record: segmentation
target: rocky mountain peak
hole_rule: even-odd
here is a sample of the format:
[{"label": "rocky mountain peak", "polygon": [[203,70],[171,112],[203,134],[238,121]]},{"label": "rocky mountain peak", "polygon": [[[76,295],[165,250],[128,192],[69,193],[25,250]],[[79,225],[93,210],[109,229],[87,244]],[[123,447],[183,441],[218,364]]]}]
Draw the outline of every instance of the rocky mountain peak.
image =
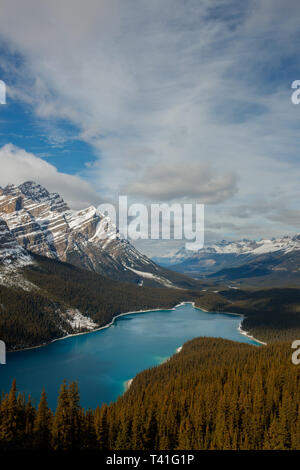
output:
[{"label": "rocky mountain peak", "polygon": [[51,193],[45,188],[39,184],[38,184],[33,181],[28,181],[18,186],[19,191],[27,198],[37,203],[48,203],[51,210],[54,210],[58,212],[62,212],[68,210],[69,208],[61,196],[57,193]]},{"label": "rocky mountain peak", "polygon": [[16,239],[11,232],[8,227],[5,221],[0,217],[0,262],[6,266],[11,265],[24,265],[31,264],[32,262],[31,256],[19,245]]},{"label": "rocky mountain peak", "polygon": [[8,214],[21,209],[23,206],[23,200],[21,191],[14,185],[9,185],[4,188],[0,188],[0,211]]},{"label": "rocky mountain peak", "polygon": [[44,187],[39,184],[38,184],[33,181],[26,181],[26,182],[18,186],[19,190],[27,197],[33,200],[39,201],[40,202],[46,199],[49,199],[50,195],[50,193]]},{"label": "rocky mountain peak", "polygon": [[12,184],[8,185],[4,188],[0,188],[0,211],[9,214],[27,207],[28,209],[34,205],[34,207],[38,207],[52,211],[61,212],[68,210],[69,208],[62,198],[58,193],[50,193],[42,186],[32,181],[28,181],[18,186]]},{"label": "rocky mountain peak", "polygon": [[93,206],[78,211],[70,209],[59,194],[50,192],[42,186],[32,181],[28,181],[18,186],[10,185],[0,190],[0,215],[4,220],[17,243],[26,250],[30,252],[52,258],[94,271],[114,279],[138,282],[143,279],[152,285],[165,285],[172,287],[169,276],[173,277],[173,273],[167,273],[148,258],[136,250],[134,246],[122,237],[110,219],[102,214]]}]

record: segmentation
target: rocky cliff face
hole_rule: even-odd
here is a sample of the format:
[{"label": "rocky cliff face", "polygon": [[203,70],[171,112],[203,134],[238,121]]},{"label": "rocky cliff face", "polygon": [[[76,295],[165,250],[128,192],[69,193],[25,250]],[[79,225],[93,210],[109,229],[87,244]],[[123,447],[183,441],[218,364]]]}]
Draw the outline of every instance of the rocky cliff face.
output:
[{"label": "rocky cliff face", "polygon": [[165,270],[137,251],[128,241],[123,238],[112,223],[109,218],[98,212],[96,208],[92,206],[80,211],[71,210],[59,195],[55,193],[50,193],[43,187],[33,182],[27,182],[18,186],[10,185],[0,190],[0,216],[6,223],[12,235],[21,247],[30,252],[73,264],[105,275],[115,279],[155,285],[177,285],[168,276]]},{"label": "rocky cliff face", "polygon": [[8,267],[13,265],[21,267],[33,263],[32,259],[29,253],[19,245],[12,233],[10,231],[6,223],[3,219],[0,219],[0,264]]}]

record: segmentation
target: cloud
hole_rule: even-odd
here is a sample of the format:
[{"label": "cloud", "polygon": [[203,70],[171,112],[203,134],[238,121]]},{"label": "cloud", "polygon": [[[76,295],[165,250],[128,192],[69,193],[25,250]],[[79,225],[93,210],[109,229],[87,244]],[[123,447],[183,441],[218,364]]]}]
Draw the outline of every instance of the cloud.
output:
[{"label": "cloud", "polygon": [[0,148],[0,165],[1,169],[0,176],[0,185],[3,187],[9,184],[13,184],[18,185],[28,180],[32,180],[42,185],[51,192],[58,192],[72,208],[80,209],[89,205],[93,202],[96,206],[100,202],[100,198],[88,183],[78,176],[61,173],[52,165],[32,154],[11,144],[8,144]]},{"label": "cloud", "polygon": [[[276,222],[276,223],[284,226],[286,230],[293,228],[294,230],[299,231],[300,211],[298,207],[298,200],[299,195],[295,194],[294,200],[289,201],[284,198],[280,197],[280,192],[279,195],[270,196],[269,199],[264,201],[258,200],[253,201],[246,204],[239,205],[232,208],[228,211],[228,214],[237,220],[241,221],[250,220],[256,220],[259,218],[264,221],[264,226],[269,222]],[[239,230],[237,226],[235,230]]]},{"label": "cloud", "polygon": [[154,166],[149,169],[140,181],[131,183],[124,188],[123,192],[149,200],[164,201],[187,199],[197,200],[198,203],[213,204],[223,202],[227,199],[235,194],[237,190],[237,181],[236,175],[232,173],[219,175],[206,164],[192,161],[190,162],[173,161]]},{"label": "cloud", "polygon": [[[74,139],[80,139],[91,145],[99,160],[85,168],[81,176],[93,186],[103,188],[103,194],[115,194],[126,187],[133,196],[165,200],[186,197],[199,198],[210,204],[219,204],[211,218],[218,222],[221,214],[225,220],[232,217],[235,223],[241,218],[252,220],[259,236],[259,223],[263,221],[263,214],[248,207],[254,197],[266,202],[271,191],[280,186],[283,190],[282,200],[288,208],[289,199],[296,194],[300,178],[299,155],[299,132],[300,108],[291,104],[290,82],[299,78],[300,58],[298,53],[299,35],[298,19],[300,6],[298,0],[270,0],[241,2],[237,0],[205,0],[163,0],[141,0],[133,4],[130,0],[86,0],[84,7],[80,0],[26,0],[1,0],[0,37],[12,54],[12,64],[6,64],[8,91],[13,102],[22,102],[31,108],[59,144],[64,141],[63,130],[57,133],[55,128],[63,119],[75,126]],[[282,218],[270,226],[270,230],[286,229]],[[245,208],[232,216],[229,204]]]},{"label": "cloud", "polygon": [[298,209],[293,209],[283,208],[281,209],[280,209],[276,212],[268,216],[269,220],[282,224],[285,224],[285,226],[290,227],[295,227],[298,232],[299,232],[300,210]]}]

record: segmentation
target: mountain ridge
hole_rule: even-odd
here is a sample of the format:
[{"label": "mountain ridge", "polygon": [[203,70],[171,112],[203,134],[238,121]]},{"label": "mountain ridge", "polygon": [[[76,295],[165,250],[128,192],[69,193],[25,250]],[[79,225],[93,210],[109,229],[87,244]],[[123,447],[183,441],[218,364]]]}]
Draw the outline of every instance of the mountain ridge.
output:
[{"label": "mountain ridge", "polygon": [[74,334],[87,332],[108,325],[117,314],[132,311],[145,310],[161,308],[170,308],[182,301],[195,300],[199,291],[151,287],[141,287],[132,283],[115,281],[92,271],[89,271],[61,261],[32,254],[32,263],[18,268],[8,269],[0,264],[0,338],[5,341],[8,350],[15,350],[42,345],[59,338]]},{"label": "mountain ridge", "polygon": [[[204,247],[200,250],[196,252],[189,251],[182,247],[178,250],[172,253],[160,256],[160,259],[172,260],[168,262],[170,264],[178,260],[184,260],[188,258],[196,257],[200,254],[207,253],[230,254],[256,254],[258,255],[272,252],[281,251],[288,252],[296,250],[300,250],[300,233],[298,233],[293,236],[285,235],[279,238],[263,239],[257,241],[255,240],[243,239],[235,241],[231,241],[223,240]],[[158,259],[158,257],[154,257],[153,259]]]},{"label": "mountain ridge", "polygon": [[258,241],[244,240],[229,242],[224,240],[202,249],[194,253],[188,252],[184,249],[178,250],[170,260],[166,257],[154,260],[176,271],[197,279],[209,278],[227,281],[245,278],[260,278],[265,275],[265,281],[275,280],[277,285],[281,281],[287,283],[287,276],[291,282],[298,282],[300,278],[300,235],[296,234],[293,236],[284,236],[279,238],[267,239],[263,239]]},{"label": "mountain ridge", "polygon": [[93,206],[78,211],[70,209],[61,196],[57,193],[51,193],[44,187],[32,181],[28,181],[17,186],[11,184],[0,190],[0,216],[6,223],[12,235],[22,248],[29,252],[76,265],[82,268],[94,271],[113,279],[148,285],[174,287],[195,287],[189,279],[158,266],[146,256],[141,253],[127,240],[120,234],[117,228],[108,217],[101,213]]}]

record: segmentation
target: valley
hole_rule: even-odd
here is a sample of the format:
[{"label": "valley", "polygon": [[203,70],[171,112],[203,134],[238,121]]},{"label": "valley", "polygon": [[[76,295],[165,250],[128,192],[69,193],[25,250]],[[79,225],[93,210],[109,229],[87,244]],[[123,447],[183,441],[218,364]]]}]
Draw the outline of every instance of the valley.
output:
[{"label": "valley", "polygon": [[[26,182],[18,187],[10,185],[0,191],[0,337],[6,342],[8,350],[16,350],[46,344],[58,338],[94,330],[109,323],[115,315],[135,310],[172,307],[182,301],[195,301],[197,305],[210,311],[240,313],[244,316],[243,328],[259,339],[267,342],[282,338],[295,339],[300,329],[300,299],[298,279],[300,280],[300,241],[298,236],[259,241],[223,242],[207,247],[191,256],[181,249],[172,260],[183,259],[180,264],[171,264],[168,268],[160,266],[136,250],[117,230],[110,221],[93,207],[79,211],[72,211],[58,194],[49,192],[43,187],[32,182]],[[108,237],[103,240],[99,233],[107,231]]]},{"label": "valley", "polygon": [[197,252],[193,253],[181,249],[171,257],[153,259],[167,267],[196,279],[210,281],[215,284],[222,283],[237,283],[241,285],[250,285],[258,288],[264,286],[298,286],[300,279],[300,238],[297,233],[294,237],[286,236],[276,239],[255,241],[245,240],[230,242],[225,241],[208,246]]}]

